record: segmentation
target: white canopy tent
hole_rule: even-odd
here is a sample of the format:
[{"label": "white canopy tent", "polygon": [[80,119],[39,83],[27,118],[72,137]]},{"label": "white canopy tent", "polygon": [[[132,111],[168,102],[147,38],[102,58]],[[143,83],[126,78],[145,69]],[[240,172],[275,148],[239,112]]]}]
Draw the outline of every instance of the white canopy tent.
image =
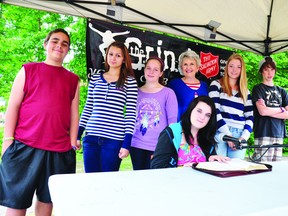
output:
[{"label": "white canopy tent", "polygon": [[15,5],[64,14],[110,21],[129,25],[133,25],[149,29],[186,37],[248,51],[265,56],[276,53],[283,52],[288,50],[288,27],[287,23],[288,17],[288,4],[287,0],[200,0],[142,0],[100,0],[96,1],[90,0],[29,0],[0,0],[3,3]]}]

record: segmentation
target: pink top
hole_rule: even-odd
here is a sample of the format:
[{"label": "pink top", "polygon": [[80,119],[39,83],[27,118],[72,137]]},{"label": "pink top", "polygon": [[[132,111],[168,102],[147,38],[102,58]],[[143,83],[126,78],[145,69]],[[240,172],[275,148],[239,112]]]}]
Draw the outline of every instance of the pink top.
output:
[{"label": "pink top", "polygon": [[19,115],[15,133],[15,138],[27,145],[32,147],[45,150],[59,152],[64,152],[71,149],[70,137],[69,133],[70,129],[71,111],[71,104],[76,92],[79,77],[62,67],[51,66],[42,62],[40,63],[29,63],[24,65],[25,71],[24,97],[19,111]]},{"label": "pink top", "polygon": [[183,143],[179,145],[181,146],[180,147],[178,151],[178,166],[182,166],[187,163],[192,163],[205,162],[206,160],[205,154],[203,152],[199,145],[195,144],[194,145],[190,145],[187,143]]}]

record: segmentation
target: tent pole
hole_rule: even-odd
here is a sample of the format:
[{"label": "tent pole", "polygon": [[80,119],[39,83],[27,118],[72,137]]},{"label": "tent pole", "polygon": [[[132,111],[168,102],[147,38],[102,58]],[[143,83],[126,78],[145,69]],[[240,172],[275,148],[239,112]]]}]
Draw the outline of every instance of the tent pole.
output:
[{"label": "tent pole", "polygon": [[270,30],[270,26],[272,14],[274,0],[271,0],[271,3],[269,15],[267,17],[267,26],[266,39],[264,41],[264,48],[265,46],[264,56],[268,56],[270,55],[269,50],[269,46],[271,42],[271,38],[269,36]]}]

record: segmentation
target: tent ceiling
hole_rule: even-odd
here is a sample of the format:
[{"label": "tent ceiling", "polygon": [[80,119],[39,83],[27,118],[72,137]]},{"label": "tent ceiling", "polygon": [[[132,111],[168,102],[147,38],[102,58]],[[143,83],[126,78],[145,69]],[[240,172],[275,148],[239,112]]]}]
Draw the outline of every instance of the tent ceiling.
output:
[{"label": "tent ceiling", "polygon": [[[231,0],[169,0],[110,0],[100,0],[96,1],[88,0],[68,0],[62,1],[52,0],[0,0],[0,2],[47,11],[84,17],[119,22],[123,24],[128,24],[172,34],[196,39],[238,49],[249,51],[262,55],[268,55],[276,53],[283,52],[288,50],[288,26],[286,22],[288,19],[288,7],[287,0],[243,0],[239,1]],[[222,24],[214,30],[216,34],[216,39],[208,39],[204,37],[205,33],[208,29],[213,30],[208,24],[212,20]],[[107,7],[110,11],[116,11],[116,16],[107,16]]]}]

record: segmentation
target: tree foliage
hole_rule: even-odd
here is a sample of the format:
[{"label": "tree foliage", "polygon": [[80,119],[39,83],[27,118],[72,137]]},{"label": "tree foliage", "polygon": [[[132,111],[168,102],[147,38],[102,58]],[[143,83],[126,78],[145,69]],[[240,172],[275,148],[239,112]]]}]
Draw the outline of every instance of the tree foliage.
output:
[{"label": "tree foliage", "polygon": [[[29,62],[41,61],[45,60],[45,51],[43,45],[45,37],[52,29],[59,28],[63,28],[69,32],[71,36],[71,46],[70,55],[65,58],[74,58],[63,65],[78,75],[86,83],[86,59],[85,52],[86,20],[83,18],[69,16],[53,13],[49,13],[37,10],[3,4],[1,4],[0,31],[0,87],[1,97],[8,101],[11,88],[15,77],[23,64]],[[6,108],[3,106],[1,111]]]},{"label": "tree foliage", "polygon": [[[63,28],[69,32],[71,37],[71,48],[68,55],[65,60],[64,65],[67,69],[72,71],[80,77],[81,84],[81,107],[83,108],[85,102],[87,89],[86,66],[86,46],[85,42],[86,34],[86,19],[77,17],[69,16],[53,13],[49,13],[37,10],[4,4],[0,4],[0,97],[1,97],[8,102],[11,89],[14,79],[23,64],[30,62],[36,62],[45,60],[45,51],[43,45],[46,35],[52,30],[56,28]],[[0,107],[0,112],[5,112],[7,105]],[[2,141],[3,131],[0,129],[0,137]],[[1,143],[0,141],[0,153],[1,151]]]}]

